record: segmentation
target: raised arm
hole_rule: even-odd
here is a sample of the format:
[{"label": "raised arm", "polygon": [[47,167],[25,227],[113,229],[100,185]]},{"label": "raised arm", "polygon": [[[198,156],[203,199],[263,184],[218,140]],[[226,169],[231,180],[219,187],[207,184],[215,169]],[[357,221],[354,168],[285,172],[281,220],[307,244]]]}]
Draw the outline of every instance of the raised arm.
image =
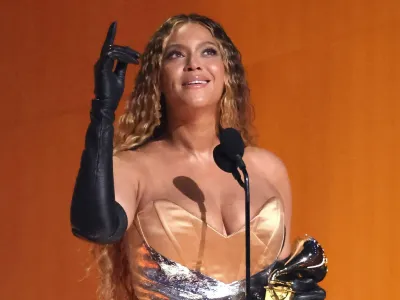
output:
[{"label": "raised arm", "polygon": [[[82,155],[71,204],[70,217],[72,232],[75,236],[97,243],[106,244],[115,242],[121,239],[131,221],[132,209],[129,204],[128,197],[134,193],[135,187],[133,182],[129,182],[121,175],[126,173],[127,163],[113,156],[113,139],[114,133],[113,122],[115,118],[115,112],[124,90],[124,81],[128,63],[139,64],[139,53],[129,48],[114,45],[117,24],[113,22],[110,27],[99,58],[95,66],[95,93],[96,99],[92,101],[92,106],[90,114],[90,123],[86,132],[85,145]],[[118,180],[118,184],[114,186],[114,180]],[[117,64],[113,71],[113,67],[116,60]]]}]

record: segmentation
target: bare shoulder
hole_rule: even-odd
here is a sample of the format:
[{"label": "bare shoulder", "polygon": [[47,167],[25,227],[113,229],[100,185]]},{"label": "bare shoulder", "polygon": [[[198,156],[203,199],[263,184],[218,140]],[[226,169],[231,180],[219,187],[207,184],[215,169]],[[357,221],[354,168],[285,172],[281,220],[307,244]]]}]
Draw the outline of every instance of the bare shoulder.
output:
[{"label": "bare shoulder", "polygon": [[149,160],[148,156],[140,148],[135,150],[127,150],[116,153],[113,158],[113,165],[115,184],[124,187],[124,189],[131,188],[137,189],[141,186],[143,186],[146,180],[147,174],[148,165],[147,161]]},{"label": "bare shoulder", "polygon": [[121,167],[129,167],[133,165],[137,168],[144,167],[149,160],[157,153],[160,152],[158,148],[160,147],[158,142],[151,142],[142,146],[141,146],[134,150],[127,150],[119,152],[114,155],[114,163]]},{"label": "bare shoulder", "polygon": [[249,169],[251,168],[257,172],[261,176],[271,184],[272,184],[278,193],[280,197],[284,203],[288,213],[290,213],[291,207],[291,189],[290,182],[287,170],[285,165],[281,159],[277,155],[272,152],[265,149],[254,147],[247,147],[245,154],[244,159]]},{"label": "bare shoulder", "polygon": [[251,164],[252,167],[258,171],[258,173],[264,175],[266,179],[275,187],[283,203],[285,212],[285,216],[286,242],[280,254],[279,259],[285,258],[290,254],[291,250],[290,240],[291,232],[292,204],[291,188],[288,173],[285,165],[281,159],[275,154],[265,149],[254,147],[248,147],[246,150],[244,159],[247,164]]},{"label": "bare shoulder", "polygon": [[128,222],[128,227],[130,227],[134,219],[135,213],[143,195],[143,192],[147,177],[146,170],[146,162],[147,156],[140,148],[136,150],[127,150],[116,153],[113,158],[113,173],[114,177],[115,199],[123,208],[127,214]]},{"label": "bare shoulder", "polygon": [[134,164],[136,164],[141,161],[141,156],[143,156],[144,155],[140,152],[142,151],[130,150],[127,150],[116,153],[114,156],[114,163],[117,164],[122,167],[124,166],[128,166]]},{"label": "bare shoulder", "polygon": [[281,158],[274,153],[268,150],[262,148],[250,146],[246,148],[244,159],[249,163],[255,168],[265,175],[270,179],[283,177],[287,177],[287,170],[285,165]]}]

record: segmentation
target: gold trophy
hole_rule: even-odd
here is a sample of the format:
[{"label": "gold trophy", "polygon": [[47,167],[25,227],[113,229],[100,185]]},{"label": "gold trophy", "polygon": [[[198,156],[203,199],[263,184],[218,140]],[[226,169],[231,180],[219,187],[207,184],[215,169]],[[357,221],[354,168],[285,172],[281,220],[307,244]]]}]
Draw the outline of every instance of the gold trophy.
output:
[{"label": "gold trophy", "polygon": [[288,260],[284,263],[283,267],[277,268],[273,270],[268,277],[268,284],[266,287],[266,293],[265,300],[289,300],[293,299],[295,291],[292,288],[292,281],[284,280],[280,277],[289,275],[294,278],[311,277],[317,282],[319,282],[323,280],[328,270],[326,257],[323,249],[315,239],[306,235],[305,237],[296,241],[295,244],[294,250]]}]

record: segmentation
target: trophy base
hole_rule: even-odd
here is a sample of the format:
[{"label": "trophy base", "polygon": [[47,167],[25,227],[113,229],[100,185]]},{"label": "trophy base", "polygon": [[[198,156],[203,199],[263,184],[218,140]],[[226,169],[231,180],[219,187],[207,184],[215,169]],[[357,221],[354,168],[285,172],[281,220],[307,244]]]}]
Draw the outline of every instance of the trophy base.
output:
[{"label": "trophy base", "polygon": [[266,290],[265,300],[290,300],[294,298],[294,293],[290,288],[284,287],[268,287],[267,285]]}]

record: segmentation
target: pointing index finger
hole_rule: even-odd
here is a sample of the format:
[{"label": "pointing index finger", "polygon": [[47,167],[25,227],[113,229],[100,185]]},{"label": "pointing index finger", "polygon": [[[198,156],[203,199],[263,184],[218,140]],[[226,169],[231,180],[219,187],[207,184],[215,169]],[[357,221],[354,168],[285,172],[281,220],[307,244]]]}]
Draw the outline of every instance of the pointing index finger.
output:
[{"label": "pointing index finger", "polygon": [[103,45],[102,51],[101,53],[102,55],[106,53],[111,45],[113,45],[115,38],[117,26],[117,22],[115,21],[113,22],[112,22],[108,30],[107,35],[105,41]]}]

